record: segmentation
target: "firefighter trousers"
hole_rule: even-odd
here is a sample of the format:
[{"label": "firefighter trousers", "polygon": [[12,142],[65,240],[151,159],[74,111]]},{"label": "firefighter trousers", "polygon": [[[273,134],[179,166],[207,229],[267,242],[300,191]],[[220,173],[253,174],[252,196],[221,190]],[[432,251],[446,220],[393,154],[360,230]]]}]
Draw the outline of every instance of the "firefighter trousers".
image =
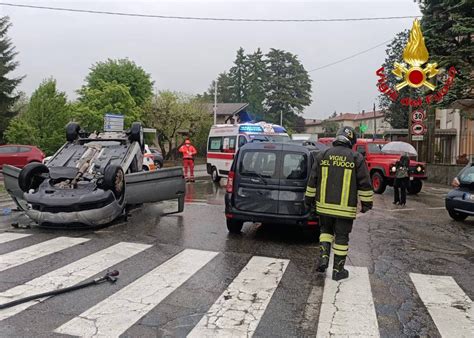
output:
[{"label": "firefighter trousers", "polygon": [[353,219],[346,219],[320,215],[320,228],[321,232],[320,237],[320,242],[321,244],[325,242],[329,243],[333,243],[334,254],[340,256],[347,256],[349,244],[349,235],[352,229],[353,223]]}]

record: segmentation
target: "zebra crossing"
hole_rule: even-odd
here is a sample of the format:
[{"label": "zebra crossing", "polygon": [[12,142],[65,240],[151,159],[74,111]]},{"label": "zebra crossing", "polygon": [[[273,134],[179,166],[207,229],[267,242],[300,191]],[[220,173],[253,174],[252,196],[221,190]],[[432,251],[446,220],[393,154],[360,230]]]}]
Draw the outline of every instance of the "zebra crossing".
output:
[{"label": "zebra crossing", "polygon": [[[119,288],[83,310],[75,312],[53,328],[50,333],[90,337],[115,337],[123,334],[140,323],[150,312],[157,308],[173,293],[179,293],[184,284],[224,253],[186,248],[168,257],[125,285]],[[206,310],[197,313],[198,317],[186,333],[187,337],[250,337],[255,334],[263,317],[272,310],[272,302],[291,263],[291,259],[251,256],[231,280],[227,281],[222,293],[210,302]],[[319,316],[312,318],[318,337],[346,336],[380,337],[376,309],[367,268],[349,266],[350,278],[341,282],[334,282],[327,274],[320,304]],[[120,242],[108,246],[96,252],[91,252],[77,260],[18,285],[13,286],[0,293],[0,304],[40,293],[74,285],[95,277],[123,262],[138,260],[161,249],[149,244]],[[411,273],[410,277],[414,288],[441,335],[445,337],[474,337],[474,307],[472,302],[452,277],[426,275]],[[35,264],[35,260],[50,255],[58,255],[63,251],[95,239],[61,236],[24,247],[0,255],[0,280],[3,273],[14,271],[24,265]],[[33,307],[40,305],[46,299],[40,299],[9,308],[0,310],[0,323],[16,317]],[[0,246],[13,242],[19,244],[26,238],[31,239],[32,234],[0,232]]]}]

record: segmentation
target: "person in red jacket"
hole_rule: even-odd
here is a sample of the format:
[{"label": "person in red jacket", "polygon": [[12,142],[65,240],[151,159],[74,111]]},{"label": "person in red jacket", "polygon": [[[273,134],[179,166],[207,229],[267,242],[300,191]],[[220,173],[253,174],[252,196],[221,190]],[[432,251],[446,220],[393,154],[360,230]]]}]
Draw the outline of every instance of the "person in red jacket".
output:
[{"label": "person in red jacket", "polygon": [[[196,149],[195,148],[191,143],[189,139],[186,139],[184,145],[183,145],[179,148],[179,152],[182,154],[183,158],[183,163],[186,180],[187,181],[195,182],[194,181],[194,157],[197,153]],[[188,170],[189,168],[190,176],[188,176],[188,175]]]}]

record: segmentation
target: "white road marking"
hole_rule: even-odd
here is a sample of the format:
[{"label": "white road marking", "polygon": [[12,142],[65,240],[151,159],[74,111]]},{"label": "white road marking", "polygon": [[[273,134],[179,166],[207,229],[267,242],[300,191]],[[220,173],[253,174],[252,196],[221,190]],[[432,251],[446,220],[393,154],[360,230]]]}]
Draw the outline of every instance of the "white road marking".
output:
[{"label": "white road marking", "polygon": [[447,208],[443,206],[444,207],[431,207],[425,208],[428,210],[444,210]]},{"label": "white road marking", "polygon": [[452,277],[446,276],[439,276],[410,273],[410,276],[421,299],[425,305],[440,333],[444,337],[474,337],[474,305],[472,300],[465,294]]},{"label": "white road marking", "polygon": [[266,308],[284,273],[290,260],[254,256],[214,304],[207,313],[188,335],[188,337],[235,337],[239,336],[252,337],[264,313]]},{"label": "white road marking", "polygon": [[345,266],[349,273],[349,278],[338,282],[332,280],[332,263],[331,261],[327,271],[317,332],[317,337],[380,337],[377,319],[370,284],[369,276],[367,268],[361,267]]},{"label": "white road marking", "polygon": [[12,233],[8,232],[5,232],[0,234],[0,244],[1,244],[15,240],[26,237],[31,236],[31,234]]},{"label": "white road marking", "polygon": [[[1,304],[36,294],[71,286],[83,281],[116,264],[152,246],[150,245],[121,242],[117,244],[83,258],[70,264],[34,279],[23,284],[10,289],[0,294],[0,302]],[[16,314],[45,299],[24,303],[7,309],[0,310],[0,320],[3,320]]]},{"label": "white road marking", "polygon": [[115,337],[120,335],[157,305],[218,254],[214,252],[189,249],[185,250],[114,294],[63,325],[54,332],[78,336],[95,337]]},{"label": "white road marking", "polygon": [[21,249],[14,251],[8,253],[0,256],[0,271],[2,271],[34,260],[65,249],[81,243],[89,241],[89,239],[85,238],[62,237],[58,237],[53,239]]}]

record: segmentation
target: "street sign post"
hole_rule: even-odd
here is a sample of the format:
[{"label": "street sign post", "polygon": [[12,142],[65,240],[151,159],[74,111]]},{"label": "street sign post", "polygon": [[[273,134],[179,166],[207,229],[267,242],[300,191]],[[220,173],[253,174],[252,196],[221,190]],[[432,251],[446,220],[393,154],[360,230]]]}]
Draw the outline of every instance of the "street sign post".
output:
[{"label": "street sign post", "polygon": [[412,135],[422,135],[426,133],[426,126],[424,125],[420,122],[414,122],[411,127],[411,131]]},{"label": "street sign post", "polygon": [[105,114],[104,119],[104,131],[107,132],[122,132],[124,129],[124,117],[123,115],[113,114]]},{"label": "street sign post", "polygon": [[416,110],[411,113],[411,118],[413,122],[422,122],[425,120],[426,116],[426,114],[424,110]]}]

